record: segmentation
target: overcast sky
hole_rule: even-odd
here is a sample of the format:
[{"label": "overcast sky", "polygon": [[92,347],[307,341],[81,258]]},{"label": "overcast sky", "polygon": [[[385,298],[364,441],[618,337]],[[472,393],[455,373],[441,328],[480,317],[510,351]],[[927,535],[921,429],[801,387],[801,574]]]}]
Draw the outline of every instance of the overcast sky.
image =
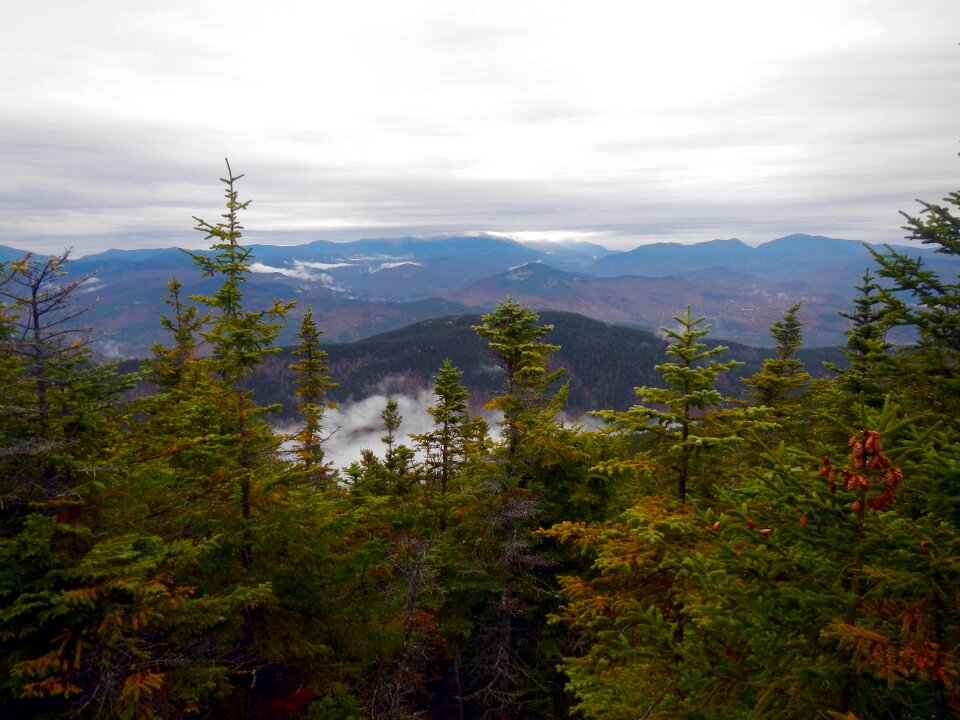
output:
[{"label": "overcast sky", "polygon": [[901,240],[899,210],[914,210],[914,197],[935,201],[960,186],[960,3],[956,0],[648,1],[613,2],[409,0],[329,2],[4,0],[0,43],[0,243],[49,253],[73,245],[78,255],[113,247],[201,246],[202,235],[191,231],[193,214],[213,220],[222,210],[223,157],[245,175],[240,193],[254,200],[244,219],[250,240],[279,243],[488,230],[532,238],[583,238],[621,249],[652,241],[693,241],[732,237],[755,243],[797,231],[874,241]]}]

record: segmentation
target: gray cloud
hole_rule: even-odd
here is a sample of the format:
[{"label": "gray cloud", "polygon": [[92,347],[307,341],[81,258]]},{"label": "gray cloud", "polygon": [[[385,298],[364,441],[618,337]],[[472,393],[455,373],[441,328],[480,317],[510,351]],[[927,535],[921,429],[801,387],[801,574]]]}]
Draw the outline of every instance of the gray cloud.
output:
[{"label": "gray cloud", "polygon": [[459,5],[365,3],[334,9],[295,4],[274,10],[243,2],[227,17],[212,3],[134,9],[117,2],[18,4],[0,33],[6,63],[0,64],[0,157],[0,243],[49,252],[74,244],[78,255],[115,246],[202,245],[202,236],[191,231],[193,215],[215,219],[220,207],[224,155],[246,176],[240,191],[254,200],[244,220],[252,239],[282,241],[487,230],[502,232],[594,232],[598,241],[621,248],[656,239],[689,241],[736,236],[756,242],[794,231],[889,241],[901,238],[899,210],[914,210],[913,198],[936,200],[957,186],[957,27],[960,5],[944,0],[860,3],[852,2],[691,4],[683,10],[620,2],[590,10],[578,4]]}]

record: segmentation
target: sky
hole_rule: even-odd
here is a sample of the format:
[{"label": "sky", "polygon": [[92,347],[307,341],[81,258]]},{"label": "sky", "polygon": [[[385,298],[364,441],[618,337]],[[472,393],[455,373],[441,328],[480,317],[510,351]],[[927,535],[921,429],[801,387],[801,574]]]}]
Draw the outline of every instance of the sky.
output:
[{"label": "sky", "polygon": [[280,243],[488,231],[523,239],[587,240],[620,250],[659,241],[693,242],[734,236],[752,244],[795,232],[895,243],[904,237],[899,210],[916,211],[915,198],[936,202],[958,186],[960,130],[960,3],[955,0],[830,0],[621,2],[373,0],[286,2],[4,0],[0,40],[0,244],[47,253],[73,246],[76,256],[116,247],[204,246],[191,218],[218,219],[226,157],[239,175],[241,197],[253,200],[243,219],[249,241]]}]

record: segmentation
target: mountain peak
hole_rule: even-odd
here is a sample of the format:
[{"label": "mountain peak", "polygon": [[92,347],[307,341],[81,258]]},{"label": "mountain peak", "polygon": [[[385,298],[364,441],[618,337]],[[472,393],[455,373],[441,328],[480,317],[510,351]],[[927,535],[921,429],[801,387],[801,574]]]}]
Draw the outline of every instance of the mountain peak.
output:
[{"label": "mountain peak", "polygon": [[825,245],[839,243],[856,243],[856,241],[802,233],[794,233],[789,235],[783,236],[761,244],[757,247],[772,246],[788,246],[803,245],[808,246],[812,244]]}]

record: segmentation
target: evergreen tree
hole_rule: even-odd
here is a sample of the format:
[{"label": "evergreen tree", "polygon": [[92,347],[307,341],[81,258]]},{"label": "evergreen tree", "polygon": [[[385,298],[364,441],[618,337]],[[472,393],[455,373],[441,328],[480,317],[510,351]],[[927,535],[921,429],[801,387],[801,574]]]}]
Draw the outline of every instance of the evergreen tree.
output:
[{"label": "evergreen tree", "polygon": [[411,449],[399,441],[397,434],[403,419],[399,411],[399,405],[395,399],[389,397],[380,414],[384,432],[380,439],[385,446],[385,451],[382,459],[369,449],[362,449],[360,461],[352,464],[345,472],[353,486],[353,493],[359,496],[407,496],[421,482],[414,469],[414,456]]},{"label": "evergreen tree", "polygon": [[685,609],[693,602],[691,584],[683,566],[684,558],[697,552],[705,537],[692,505],[654,495],[639,499],[616,519],[596,524],[566,521],[541,532],[587,557],[590,567],[559,574],[562,602],[550,619],[563,626],[568,642],[561,667],[568,679],[566,689],[573,698],[571,713],[595,720],[626,720],[630,718],[676,718],[693,708],[684,701],[690,690],[714,681],[701,665],[692,661],[704,648],[698,628],[687,622]]},{"label": "evergreen tree", "polygon": [[326,400],[326,392],[338,386],[328,373],[327,353],[320,348],[320,331],[313,320],[311,308],[307,308],[301,323],[298,335],[300,342],[294,353],[300,360],[289,367],[299,374],[294,382],[295,394],[299,399],[298,406],[304,426],[295,436],[295,452],[307,479],[315,487],[327,485],[336,476],[333,467],[325,461],[323,445],[330,432],[323,427],[327,409],[335,409],[336,405]]},{"label": "evergreen tree", "polygon": [[[709,348],[703,340],[710,328],[687,308],[676,329],[662,328],[672,341],[665,352],[677,360],[656,365],[666,387],[643,387],[635,389],[642,402],[623,412],[608,410],[595,413],[609,422],[612,430],[633,444],[625,444],[626,455],[607,460],[599,465],[602,472],[622,475],[637,471],[648,478],[651,495],[634,498],[632,506],[617,518],[593,525],[567,520],[542,533],[586,554],[593,566],[559,578],[564,603],[555,613],[577,640],[562,665],[569,678],[568,689],[578,699],[574,710],[590,718],[677,717],[694,707],[685,700],[692,690],[711,680],[697,656],[713,651],[709,641],[689,619],[689,606],[698,602],[683,563],[686,556],[696,553],[704,539],[695,508],[743,479],[738,467],[729,461],[733,451],[751,433],[772,429],[762,418],[762,408],[723,408],[723,398],[714,385],[718,377],[741,363],[716,360],[726,347]],[[788,329],[787,345],[793,350],[795,328]],[[695,503],[687,502],[696,486]]]},{"label": "evergreen tree", "polygon": [[88,451],[101,440],[96,427],[112,409],[112,401],[129,381],[116,375],[115,364],[96,364],[85,339],[90,330],[78,323],[89,307],[77,305],[79,290],[91,275],[67,279],[65,268],[69,250],[57,256],[39,258],[31,254],[11,263],[0,287],[0,297],[6,300],[3,351],[8,365],[19,370],[8,388],[7,411],[17,425],[19,438],[16,448],[8,448],[4,455],[22,462],[20,469],[7,471],[12,474],[27,472],[18,482],[22,488],[31,487],[42,495],[50,496],[66,489],[74,479],[63,474],[81,449]]},{"label": "evergreen tree", "polygon": [[742,364],[738,361],[719,362],[715,358],[728,350],[724,345],[710,348],[701,340],[711,330],[704,317],[692,317],[689,306],[683,315],[673,317],[679,328],[660,328],[671,341],[665,352],[677,361],[659,364],[654,370],[662,374],[666,387],[638,387],[635,392],[642,402],[626,411],[601,410],[594,413],[608,422],[616,431],[630,436],[648,435],[653,437],[653,446],[647,455],[642,453],[632,458],[611,460],[604,464],[604,470],[615,470],[633,467],[654,475],[659,483],[669,478],[675,488],[676,497],[683,503],[686,499],[691,483],[695,481],[703,488],[716,481],[718,467],[714,464],[707,465],[697,462],[705,452],[729,445],[741,439],[729,428],[721,428],[709,411],[722,407],[723,397],[715,385],[718,376]]},{"label": "evergreen tree", "polygon": [[[916,333],[916,344],[903,350],[897,357],[900,377],[924,381],[922,385],[915,382],[911,384],[911,392],[922,405],[945,415],[960,416],[960,405],[956,401],[960,396],[960,276],[950,280],[925,267],[921,258],[912,258],[888,246],[885,252],[872,251],[878,266],[877,275],[890,281],[890,286],[880,291],[887,322],[908,327]],[[960,191],[954,191],[945,198],[942,205],[920,202],[922,209],[918,217],[902,213],[907,219],[908,238],[935,248],[936,252],[954,257],[960,255],[960,219],[956,214],[960,206]]]},{"label": "evergreen tree", "polygon": [[[3,703],[12,716],[53,715],[90,707],[90,715],[128,717],[178,713],[177,703],[192,694],[190,683],[207,681],[198,665],[191,679],[174,669],[186,645],[179,641],[214,626],[226,608],[259,602],[257,590],[235,592],[231,599],[192,601],[192,589],[175,579],[181,569],[210,552],[213,543],[172,542],[154,535],[137,522],[150,515],[140,496],[154,497],[127,453],[131,448],[129,429],[137,425],[137,414],[126,413],[116,394],[127,385],[111,365],[94,365],[77,323],[84,308],[74,302],[83,278],[65,278],[66,253],[46,260],[29,256],[11,266],[4,316],[14,316],[4,331],[4,356],[16,359],[6,400],[16,397],[16,424],[5,427],[4,469],[15,482],[13,489],[17,520],[4,526],[0,544],[0,631]],[[162,685],[165,696],[171,703],[157,699]]]},{"label": "evergreen tree", "polygon": [[396,433],[399,429],[402,423],[402,416],[399,412],[399,407],[397,401],[392,398],[388,398],[384,408],[380,414],[385,433],[380,439],[382,443],[386,446],[385,458],[385,462],[388,468],[395,469],[398,462],[397,451],[398,447]]},{"label": "evergreen tree", "polygon": [[161,315],[160,319],[162,328],[170,333],[172,343],[169,348],[157,343],[153,348],[153,358],[147,361],[151,380],[162,387],[169,388],[178,386],[184,379],[184,372],[190,362],[196,360],[200,334],[204,326],[209,320],[209,313],[201,315],[196,306],[185,303],[180,294],[182,283],[174,277],[166,284],[169,295],[162,300],[171,311],[171,316]]},{"label": "evergreen tree", "polygon": [[87,275],[66,281],[64,266],[69,257],[69,250],[60,255],[39,259],[31,253],[11,264],[11,271],[0,288],[0,296],[6,299],[14,312],[8,316],[15,329],[15,344],[9,349],[21,358],[27,375],[31,382],[38,434],[42,437],[50,437],[52,405],[56,403],[54,396],[65,375],[72,375],[86,358],[85,346],[73,344],[70,340],[86,331],[73,323],[90,308],[78,307],[74,304],[78,288],[92,276]]},{"label": "evergreen tree", "polygon": [[527,481],[522,469],[521,439],[531,437],[536,429],[550,423],[562,407],[568,390],[564,386],[552,394],[552,388],[562,375],[562,369],[550,370],[549,363],[552,356],[560,347],[541,341],[554,327],[550,325],[538,325],[539,316],[532,310],[508,299],[498,304],[492,313],[482,316],[480,325],[473,326],[473,330],[489,341],[488,347],[494,359],[504,372],[504,392],[489,403],[489,408],[503,412],[502,428],[505,439],[506,480],[523,488]]},{"label": "evergreen tree", "polygon": [[934,514],[912,519],[896,511],[902,499],[912,493],[920,471],[909,459],[919,454],[907,420],[890,402],[881,409],[864,409],[865,427],[852,432],[843,453],[831,453],[827,445],[819,445],[822,461],[784,445],[769,452],[760,462],[768,468],[740,488],[723,513],[706,513],[702,516],[709,544],[685,563],[697,591],[690,594],[686,611],[692,623],[710,638],[716,652],[699,658],[706,676],[721,678],[725,693],[722,707],[714,686],[690,694],[693,706],[717,708],[715,717],[729,717],[738,705],[752,717],[949,717],[948,705],[958,699],[948,691],[955,668],[956,615],[945,611],[948,596],[955,598],[960,566],[945,555],[955,552],[960,536]]},{"label": "evergreen tree", "polygon": [[426,410],[433,420],[433,428],[425,433],[411,436],[423,454],[423,470],[427,487],[443,498],[470,454],[475,451],[486,435],[486,424],[479,418],[471,418],[467,409],[468,391],[461,383],[463,372],[457,369],[446,358],[434,379],[434,390],[435,404]]},{"label": "evergreen tree", "polygon": [[474,488],[474,512],[460,515],[450,533],[473,548],[472,557],[461,557],[452,564],[466,569],[449,595],[461,609],[447,616],[463,615],[463,609],[469,609],[469,632],[456,639],[457,653],[452,674],[463,704],[459,711],[471,716],[486,713],[508,717],[564,714],[566,707],[556,670],[557,640],[545,622],[556,598],[551,561],[541,550],[535,533],[540,522],[570,513],[576,518],[595,511],[603,502],[593,495],[595,477],[588,470],[599,458],[587,451],[595,449],[573,428],[566,428],[559,417],[568,389],[558,382],[563,371],[548,367],[558,347],[543,341],[552,326],[539,324],[538,314],[506,298],[473,329],[488,340],[491,355],[503,371],[503,391],[487,405],[503,412],[501,440],[481,462],[471,461],[466,468],[464,488]]},{"label": "evergreen tree", "polygon": [[770,337],[776,342],[776,357],[764,361],[759,373],[744,381],[755,390],[755,398],[758,404],[772,408],[780,409],[809,382],[810,376],[805,370],[802,361],[793,356],[802,345],[802,324],[797,316],[802,304],[798,303],[788,309],[783,318],[773,324],[770,331]]},{"label": "evergreen tree", "polygon": [[209,307],[213,315],[213,326],[202,335],[210,343],[220,376],[229,384],[235,387],[261,362],[265,354],[279,351],[271,346],[278,334],[286,314],[293,304],[276,301],[267,310],[253,311],[244,309],[242,286],[250,269],[252,251],[240,244],[243,227],[239,221],[239,213],[248,207],[251,201],[240,201],[235,185],[244,175],[234,176],[227,161],[227,177],[220,180],[225,184],[226,211],[222,216],[225,221],[212,224],[198,217],[193,218],[198,223],[195,229],[205,234],[205,239],[213,241],[210,255],[187,252],[204,275],[222,278],[222,284],[213,296],[197,296],[193,299]]},{"label": "evergreen tree", "polygon": [[225,185],[226,211],[222,216],[224,221],[213,224],[195,216],[196,229],[213,241],[210,255],[188,253],[205,276],[222,277],[222,285],[213,296],[194,296],[194,300],[209,307],[212,315],[212,328],[202,335],[212,347],[214,367],[224,386],[231,409],[236,458],[235,475],[240,491],[240,508],[244,538],[240,547],[240,557],[245,567],[253,561],[249,527],[252,516],[252,499],[258,458],[275,451],[275,439],[262,420],[265,409],[256,407],[243,382],[266,354],[280,350],[271,346],[279,333],[281,322],[293,304],[276,301],[267,310],[253,311],[244,309],[242,287],[250,270],[251,250],[240,245],[243,227],[239,221],[239,213],[249,206],[250,201],[240,201],[235,185],[244,175],[234,175],[227,161],[227,177],[220,180]]},{"label": "evergreen tree", "polygon": [[399,406],[395,398],[388,398],[384,408],[380,414],[385,433],[379,440],[387,447],[384,456],[383,467],[389,477],[388,483],[396,493],[405,494],[410,491],[417,480],[412,474],[413,454],[409,447],[402,443],[398,442],[397,433],[402,424],[403,418],[399,411]]},{"label": "evergreen tree", "polygon": [[[891,362],[891,344],[885,339],[892,320],[884,307],[882,289],[868,269],[864,274],[862,284],[857,286],[858,293],[852,312],[839,314],[851,322],[847,332],[844,354],[850,365],[839,373],[838,387],[854,399],[854,403],[877,407],[881,407],[891,384],[890,374],[893,369]],[[907,378],[901,378],[901,382],[906,382]]]}]

